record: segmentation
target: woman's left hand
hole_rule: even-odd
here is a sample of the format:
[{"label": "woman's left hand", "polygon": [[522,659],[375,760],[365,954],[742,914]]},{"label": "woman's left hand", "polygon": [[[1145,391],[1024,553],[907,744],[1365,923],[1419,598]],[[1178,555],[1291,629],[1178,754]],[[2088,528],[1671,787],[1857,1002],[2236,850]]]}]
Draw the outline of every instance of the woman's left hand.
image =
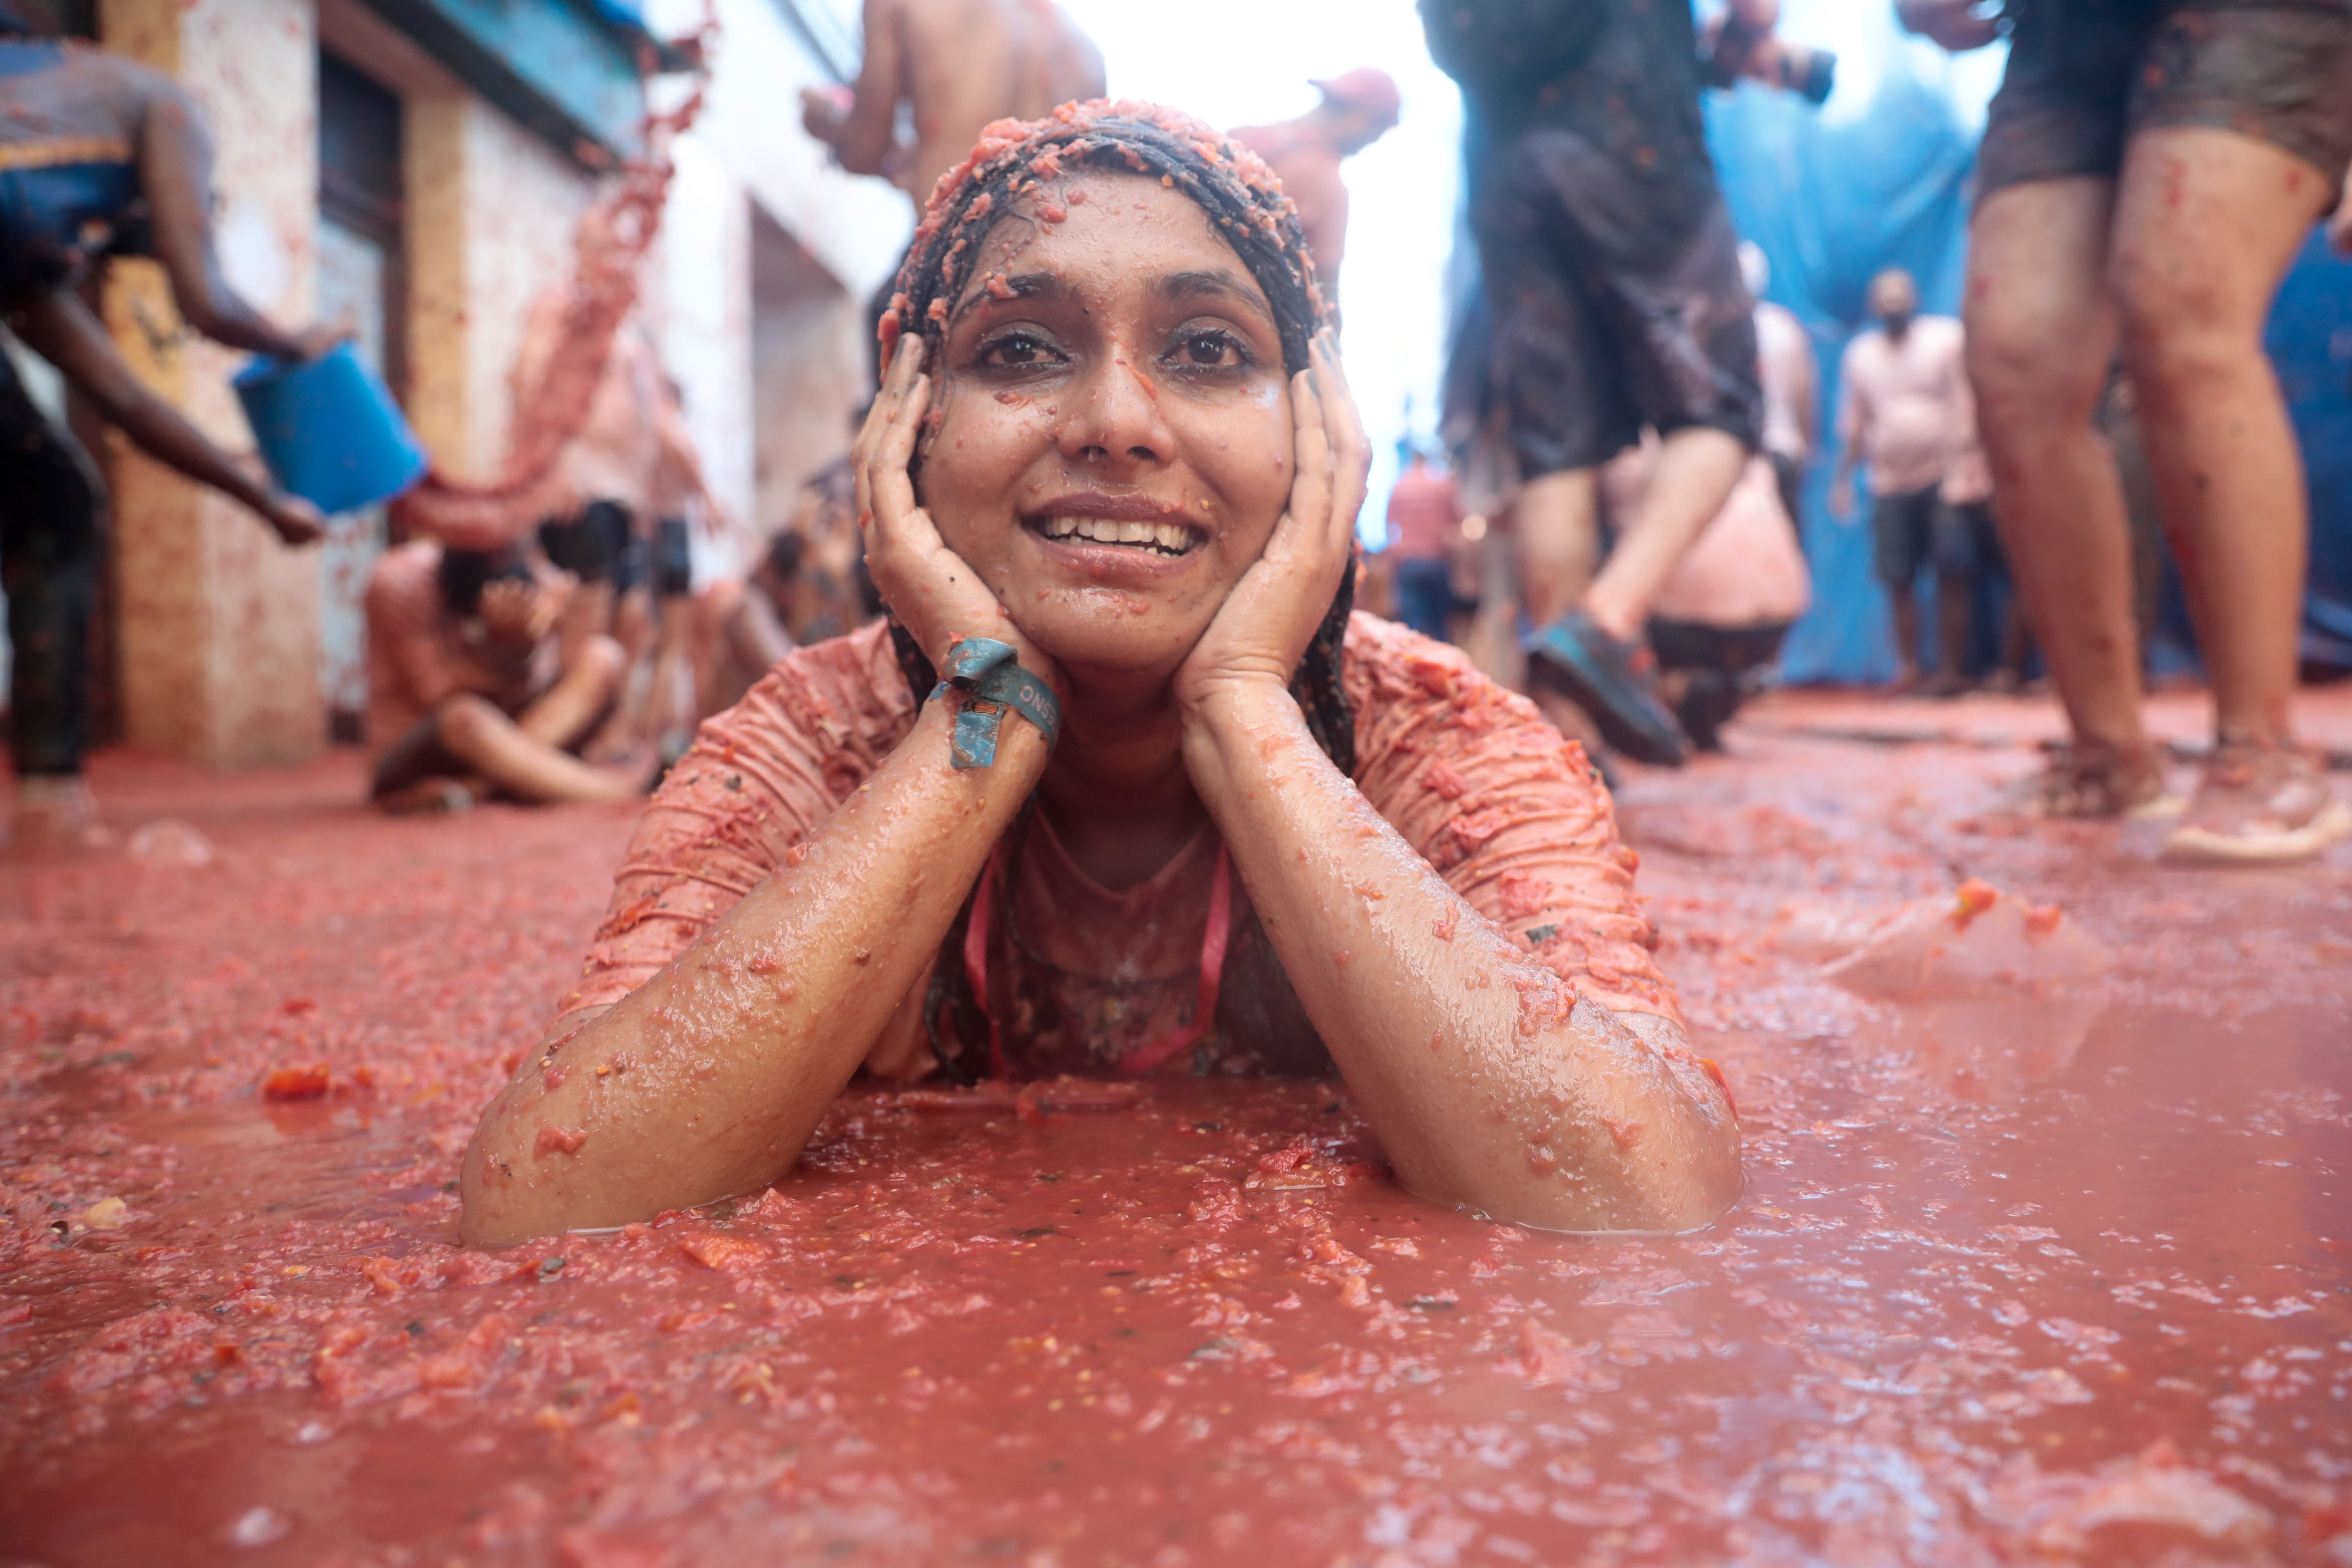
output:
[{"label": "woman's left hand", "polygon": [[1310,368],[1293,378],[1290,390],[1295,426],[1294,479],[1290,500],[1258,561],[1245,572],[1177,673],[1173,688],[1181,711],[1189,716],[1221,693],[1239,686],[1267,685],[1284,690],[1331,604],[1352,551],[1357,517],[1366,496],[1370,448],[1341,368],[1335,337],[1326,328],[1310,343]]}]

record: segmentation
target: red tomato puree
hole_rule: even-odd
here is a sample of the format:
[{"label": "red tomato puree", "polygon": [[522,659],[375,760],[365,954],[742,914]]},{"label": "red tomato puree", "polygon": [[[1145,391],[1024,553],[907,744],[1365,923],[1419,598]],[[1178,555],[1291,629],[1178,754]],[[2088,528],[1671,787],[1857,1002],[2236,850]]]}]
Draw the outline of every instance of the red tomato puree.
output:
[{"label": "red tomato puree", "polygon": [[[96,785],[121,826],[179,816],[213,842],[208,867],[145,866],[123,854],[0,859],[0,1561],[76,1564],[1203,1564],[2352,1563],[2352,903],[2346,864],[2231,876],[2158,870],[2126,828],[2014,833],[1969,819],[1973,804],[2033,760],[2015,706],[1871,709],[1783,695],[1752,710],[1728,758],[1632,781],[1620,801],[1666,971],[1742,1107],[1748,1189],[1721,1223],[1685,1237],[1575,1237],[1492,1223],[1404,1194],[1339,1082],[1168,1079],[974,1090],[853,1089],[787,1179],[744,1200],[494,1254],[455,1246],[457,1160],[480,1109],[573,983],[632,816],[588,808],[393,823],[365,814],[352,759],[254,776],[101,757]],[[2122,960],[2087,989],[1895,1005],[1840,989],[1773,937],[1806,904],[1813,930],[1942,897],[1966,877],[2063,911]],[[1996,727],[1890,747],[1845,733],[1869,723]]]}]

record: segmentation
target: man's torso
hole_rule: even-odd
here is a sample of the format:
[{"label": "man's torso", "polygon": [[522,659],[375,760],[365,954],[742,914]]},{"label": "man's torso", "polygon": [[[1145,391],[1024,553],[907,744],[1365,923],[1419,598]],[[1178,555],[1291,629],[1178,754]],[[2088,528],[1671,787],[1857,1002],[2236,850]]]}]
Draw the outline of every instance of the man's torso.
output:
[{"label": "man's torso", "polygon": [[1921,317],[1913,321],[1899,342],[1875,328],[1854,340],[1844,364],[1849,394],[1865,408],[1863,457],[1872,465],[1872,490],[1880,494],[1908,492],[1937,484],[1943,479],[1965,422],[1962,402],[1964,368],[1960,323],[1947,317]]},{"label": "man's torso", "polygon": [[940,176],[967,158],[985,126],[1001,118],[1039,119],[1062,102],[1095,96],[1100,82],[1100,58],[1090,43],[1051,0],[899,0],[891,12],[907,60],[902,92],[912,101],[916,143],[896,179],[921,205]]}]

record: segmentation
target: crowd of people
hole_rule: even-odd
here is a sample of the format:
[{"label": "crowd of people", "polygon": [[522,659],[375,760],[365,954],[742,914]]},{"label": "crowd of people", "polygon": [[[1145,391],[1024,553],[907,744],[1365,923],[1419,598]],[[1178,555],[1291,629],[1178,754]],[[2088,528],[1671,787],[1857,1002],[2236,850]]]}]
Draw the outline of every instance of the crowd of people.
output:
[{"label": "crowd of people", "polygon": [[[1696,1224],[1737,1189],[1738,1131],[1718,1075],[1692,1053],[1597,763],[1682,764],[1762,685],[1812,592],[1798,518],[1822,442],[1814,346],[1735,230],[1706,146],[1701,94],[1741,76],[1820,100],[1832,62],[1777,39],[1778,0],[1736,0],[1705,30],[1684,5],[1616,0],[1423,0],[1430,52],[1464,91],[1467,217],[1484,281],[1454,348],[1443,449],[1412,449],[1388,500],[1389,549],[1360,560],[1355,529],[1371,461],[1339,353],[1347,160],[1399,122],[1399,90],[1378,70],[1326,79],[1306,117],[1224,133],[1169,110],[1103,100],[1102,57],[1061,11],[1029,0],[873,0],[859,80],[807,97],[803,120],[849,169],[897,180],[927,211],[875,314],[878,388],[852,451],[813,479],[745,574],[695,582],[696,531],[724,527],[651,342],[624,321],[549,482],[566,503],[504,538],[415,537],[383,555],[366,591],[374,800],[403,813],[510,801],[649,801],[578,991],[484,1121],[464,1164],[467,1235],[486,1242],[629,1220],[757,1185],[787,1166],[849,1075],[1339,1071],[1414,1188],[1539,1225],[1625,1229]],[[2000,633],[1997,679],[2021,675],[2029,626],[2073,731],[2016,808],[2054,817],[2176,814],[2168,853],[2247,861],[2308,858],[2352,832],[2352,816],[2288,729],[2305,508],[2291,432],[2258,338],[2271,292],[2352,163],[2352,12],[2055,1],[1898,0],[1904,23],[1953,49],[2011,41],[1983,151],[1963,320],[1923,314],[1913,278],[1885,270],[1839,368],[1830,515],[1858,522],[1858,473],[1905,685],[1959,687],[1986,578],[2013,578],[2022,618]],[[168,80],[106,55],[16,35],[0,40],[0,299],[14,331],[158,457],[242,500],[292,544],[320,527],[141,392],[75,288],[110,252],[152,247],[192,324],[226,342],[298,360],[332,341],[269,326],[223,287],[208,247],[203,128]],[[85,814],[76,685],[100,497],[86,459],[10,375],[0,383],[18,813]],[[2140,726],[2138,645],[2117,470],[2093,416],[2120,359],[2213,684],[2218,743],[2183,803]],[[561,285],[535,310],[516,386],[534,387],[576,313]],[[698,1019],[693,1072],[675,1068],[681,1016]],[[1937,613],[1927,637],[1915,591],[1931,571]]]}]

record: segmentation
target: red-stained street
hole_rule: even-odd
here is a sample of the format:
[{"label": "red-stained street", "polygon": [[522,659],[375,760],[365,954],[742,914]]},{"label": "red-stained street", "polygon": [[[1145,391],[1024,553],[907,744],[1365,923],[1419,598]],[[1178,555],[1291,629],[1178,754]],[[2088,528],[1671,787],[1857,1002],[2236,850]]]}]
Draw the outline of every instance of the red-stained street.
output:
[{"label": "red-stained street", "polygon": [[[387,821],[364,810],[355,753],[296,771],[228,775],[115,754],[92,777],[119,835],[172,817],[201,837],[147,833],[143,854],[0,851],[0,1560],[59,1568],[170,1564],[1139,1564],[2352,1563],[2352,846],[2307,867],[2226,872],[2158,865],[2155,826],[2022,826],[1980,815],[2059,725],[2052,704],[1988,698],[1940,704],[1791,693],[1751,708],[1723,758],[1628,779],[1619,806],[1685,1006],[1742,1110],[1748,1191],[1716,1226],[1673,1239],[1546,1236],[1423,1204],[1395,1187],[1336,1083],[1146,1083],[1132,1102],[1071,1106],[853,1089],[793,1175],[754,1199],[500,1255],[455,1247],[455,1167],[476,1115],[572,981],[631,821],[626,810],[484,808],[450,820]],[[2107,975],[1908,1002],[1857,994],[1822,973],[1874,921],[1976,878],[2114,953]],[[2299,709],[2305,737],[2352,757],[2352,688]],[[2158,731],[2187,742],[2206,721],[2192,698],[2152,702]]]}]

